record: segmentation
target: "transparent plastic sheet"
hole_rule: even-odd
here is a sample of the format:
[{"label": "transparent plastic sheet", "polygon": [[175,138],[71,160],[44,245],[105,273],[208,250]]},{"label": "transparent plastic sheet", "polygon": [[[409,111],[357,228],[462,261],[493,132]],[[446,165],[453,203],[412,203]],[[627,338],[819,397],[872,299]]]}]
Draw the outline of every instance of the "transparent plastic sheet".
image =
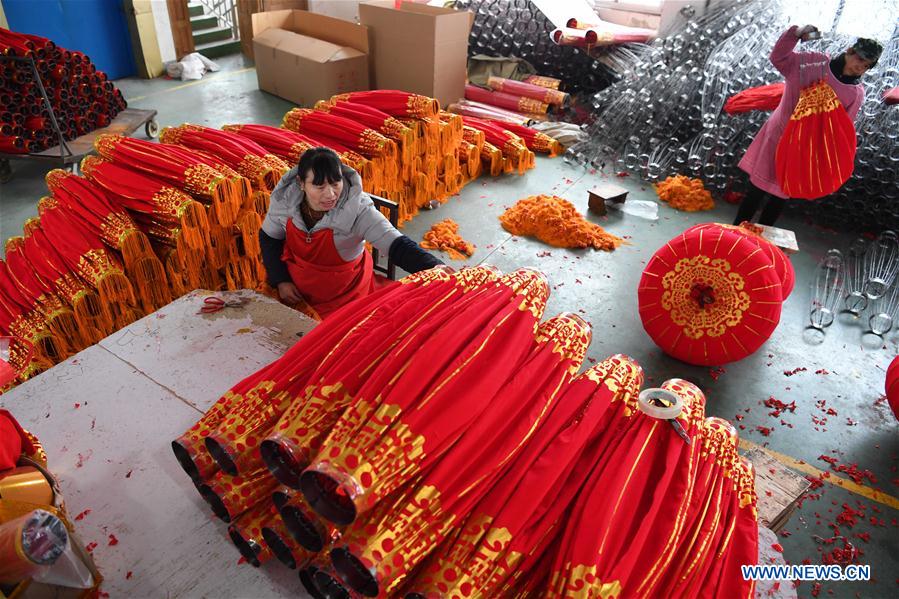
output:
[{"label": "transparent plastic sheet", "polygon": [[10,347],[12,339],[8,337],[0,337],[0,388],[14,381],[17,375],[16,371],[11,364]]},{"label": "transparent plastic sheet", "polygon": [[69,533],[61,519],[45,510],[37,509],[0,525],[0,583],[15,584],[28,578],[38,582],[68,587],[85,589],[93,587],[93,576],[87,567],[72,549]]},{"label": "transparent plastic sheet", "polygon": [[629,199],[621,203],[610,202],[606,204],[607,208],[619,211],[626,214],[653,221],[658,220],[658,214],[659,204],[654,201]]}]

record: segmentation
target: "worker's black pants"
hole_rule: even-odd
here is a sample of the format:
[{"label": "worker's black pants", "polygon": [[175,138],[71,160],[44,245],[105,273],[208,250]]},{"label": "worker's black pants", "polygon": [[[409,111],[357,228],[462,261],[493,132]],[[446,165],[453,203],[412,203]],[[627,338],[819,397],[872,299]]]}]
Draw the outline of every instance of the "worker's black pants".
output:
[{"label": "worker's black pants", "polygon": [[751,220],[767,198],[757,224],[766,225],[773,225],[781,214],[787,200],[768,194],[750,183],[750,189],[740,204],[736,217],[733,224],[738,225],[742,222]]}]

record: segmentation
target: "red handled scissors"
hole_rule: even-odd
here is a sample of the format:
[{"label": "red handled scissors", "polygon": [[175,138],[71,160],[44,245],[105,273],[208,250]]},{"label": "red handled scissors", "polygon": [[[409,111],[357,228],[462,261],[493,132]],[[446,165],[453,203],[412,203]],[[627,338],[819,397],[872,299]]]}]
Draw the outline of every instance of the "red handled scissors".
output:
[{"label": "red handled scissors", "polygon": [[197,314],[209,314],[218,312],[226,308],[234,308],[243,306],[244,300],[239,298],[233,299],[223,299],[217,296],[209,296],[204,299],[203,305]]}]

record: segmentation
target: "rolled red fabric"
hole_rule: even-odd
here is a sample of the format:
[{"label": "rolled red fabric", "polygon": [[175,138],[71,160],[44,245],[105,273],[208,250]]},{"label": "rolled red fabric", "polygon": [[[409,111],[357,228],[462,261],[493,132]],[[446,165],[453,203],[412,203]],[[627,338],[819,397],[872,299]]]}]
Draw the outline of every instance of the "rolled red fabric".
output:
[{"label": "rolled red fabric", "polygon": [[505,92],[514,95],[531,98],[547,104],[558,106],[562,106],[566,104],[568,100],[568,94],[560,91],[524,82],[498,77],[490,76],[488,79],[488,86],[499,92]]},{"label": "rolled red fabric", "polygon": [[230,179],[227,174],[210,166],[206,158],[183,148],[115,135],[106,134],[97,137],[94,145],[100,155],[112,161],[156,177],[212,205],[214,218],[218,225],[229,226],[234,223],[244,199],[246,191],[241,184]]},{"label": "rolled red fabric", "polygon": [[229,132],[191,124],[185,124],[178,127],[165,127],[159,139],[163,142],[183,145],[187,147],[215,154],[231,168],[252,181],[257,188],[272,191],[289,167],[284,161],[266,151],[263,147],[248,139]]},{"label": "rolled red fabric", "polygon": [[739,92],[730,97],[726,102],[723,109],[725,113],[732,115],[739,114],[755,110],[766,111],[772,111],[779,105],[784,89],[784,82],[777,82],[771,84],[750,88]]},{"label": "rolled red fabric", "polygon": [[335,95],[331,100],[342,100],[355,103],[365,104],[382,111],[394,117],[436,117],[440,110],[439,102],[433,98],[397,90],[374,90]]},{"label": "rolled red fabric", "polygon": [[486,90],[475,85],[467,84],[465,88],[465,99],[496,106],[502,108],[519,112],[545,114],[548,110],[549,104],[532,98],[514,94],[495,91]]},{"label": "rolled red fabric", "polygon": [[[565,314],[548,319],[538,327],[530,354],[515,375],[493,396],[484,400],[489,404],[432,469],[422,474],[414,503],[428,506],[421,517],[416,519],[396,518],[373,522],[363,516],[359,523],[346,529],[331,554],[337,569],[358,592],[377,586],[380,594],[393,594],[406,577],[427,557],[428,548],[434,548],[452,532],[491,489],[505,468],[518,469],[522,451],[534,441],[535,430],[540,429],[547,414],[555,409],[569,380],[577,371],[589,345],[591,335],[589,325],[574,314]],[[359,576],[359,572],[372,572],[369,577]],[[549,439],[541,436],[537,444]]]}]

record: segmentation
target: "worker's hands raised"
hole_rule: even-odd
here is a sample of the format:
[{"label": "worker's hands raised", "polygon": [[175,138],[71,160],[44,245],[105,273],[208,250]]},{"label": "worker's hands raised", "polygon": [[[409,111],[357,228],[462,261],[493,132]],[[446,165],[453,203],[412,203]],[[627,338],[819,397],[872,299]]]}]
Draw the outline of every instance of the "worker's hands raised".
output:
[{"label": "worker's hands raised", "polygon": [[805,40],[816,39],[820,36],[820,32],[816,26],[812,25],[807,25],[797,28],[796,33],[795,32],[796,37]]},{"label": "worker's hands raised", "polygon": [[284,302],[291,305],[299,303],[303,300],[302,296],[293,282],[283,282],[278,284],[277,289],[280,299]]}]

